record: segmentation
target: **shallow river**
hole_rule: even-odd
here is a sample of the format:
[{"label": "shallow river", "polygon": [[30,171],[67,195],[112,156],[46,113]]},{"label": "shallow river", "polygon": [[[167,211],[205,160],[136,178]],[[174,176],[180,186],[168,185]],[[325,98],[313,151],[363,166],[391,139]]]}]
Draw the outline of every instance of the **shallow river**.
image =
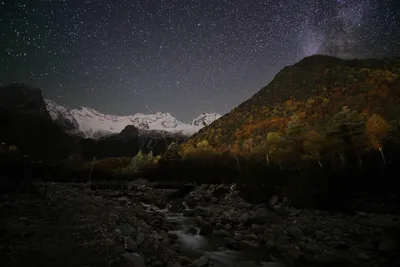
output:
[{"label": "shallow river", "polygon": [[176,213],[172,212],[167,209],[160,209],[152,205],[142,203],[149,213],[155,212],[164,214],[167,221],[173,222],[177,225],[177,229],[170,232],[178,235],[178,241],[181,246],[181,253],[192,261],[206,254],[210,260],[210,267],[230,267],[234,266],[241,267],[251,267],[255,266],[274,267],[284,267],[284,265],[271,262],[267,249],[263,247],[258,248],[248,247],[241,251],[236,251],[225,249],[226,241],[224,238],[216,237],[206,237],[198,234],[200,229],[196,228],[197,233],[193,234],[187,232],[188,228],[193,228],[195,218],[190,217],[186,217],[181,213]]}]

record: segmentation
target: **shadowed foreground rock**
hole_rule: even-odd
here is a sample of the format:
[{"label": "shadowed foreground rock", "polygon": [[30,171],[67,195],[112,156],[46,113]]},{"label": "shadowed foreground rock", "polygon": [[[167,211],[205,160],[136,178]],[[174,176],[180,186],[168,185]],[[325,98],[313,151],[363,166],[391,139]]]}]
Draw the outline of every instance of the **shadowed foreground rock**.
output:
[{"label": "shadowed foreground rock", "polygon": [[[246,202],[240,197],[235,185],[201,185],[183,197],[176,193],[177,189],[163,189],[151,188],[153,184],[144,181],[128,184],[129,191],[125,195],[114,189],[99,189],[92,191],[86,185],[48,184],[46,200],[29,195],[23,195],[13,198],[1,194],[0,209],[2,217],[0,248],[5,266],[134,266],[138,267],[231,266],[272,266],[276,267],[319,266],[368,266],[372,267],[387,266],[399,266],[400,216],[392,214],[376,214],[360,211],[353,215],[313,210],[301,210],[293,208],[287,200],[274,197],[268,205],[253,205]],[[187,255],[180,243],[183,235],[194,240],[201,238],[208,242],[218,238],[218,247],[198,250],[196,255]],[[187,229],[177,230],[177,222],[169,220],[172,216],[189,218]],[[250,258],[238,261],[237,254],[246,251],[254,251]],[[263,259],[256,257],[255,251],[261,252]],[[226,260],[232,260],[230,265]]]},{"label": "shadowed foreground rock", "polygon": [[[127,266],[126,261],[134,263],[134,266],[144,266],[153,262],[162,262],[162,266],[169,263],[174,264],[171,260],[177,257],[176,253],[164,246],[159,240],[159,236],[154,234],[154,227],[147,224],[146,220],[150,220],[150,224],[158,224],[159,217],[149,218],[146,212],[134,208],[134,204],[123,198],[112,198],[96,195],[89,189],[81,185],[77,186],[54,184],[49,184],[46,200],[29,195],[21,195],[16,199],[3,194],[1,198],[0,210],[2,215],[0,251],[3,256],[2,266]],[[166,237],[168,232],[164,231]]]}]

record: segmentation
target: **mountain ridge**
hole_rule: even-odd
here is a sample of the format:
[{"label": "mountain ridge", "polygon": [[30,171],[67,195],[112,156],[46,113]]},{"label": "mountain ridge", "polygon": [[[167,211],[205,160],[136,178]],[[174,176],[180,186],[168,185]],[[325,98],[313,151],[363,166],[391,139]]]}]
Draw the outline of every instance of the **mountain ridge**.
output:
[{"label": "mountain ridge", "polygon": [[[321,55],[314,55],[303,59],[293,65],[285,67],[277,73],[271,82],[245,101],[220,118],[193,135],[181,148],[183,154],[194,149],[203,141],[217,151],[227,151],[248,154],[260,153],[275,158],[275,162],[282,162],[283,158],[292,160],[296,158],[321,158],[323,153],[336,155],[347,149],[345,142],[353,142],[359,154],[366,150],[378,150],[382,148],[389,135],[397,135],[400,128],[399,112],[400,108],[400,57],[377,59],[343,59]],[[348,129],[352,135],[348,139],[342,129]],[[358,129],[351,129],[349,125],[359,125]],[[368,125],[379,125],[380,128],[368,127]],[[382,131],[378,133],[372,131]]]},{"label": "mountain ridge", "polygon": [[164,131],[172,133],[181,133],[187,135],[191,135],[220,117],[222,115],[215,113],[203,113],[196,118],[190,123],[184,123],[176,119],[169,113],[161,112],[157,112],[153,114],[149,114],[137,113],[133,115],[120,116],[105,114],[93,109],[86,107],[81,107],[74,109],[70,109],[58,104],[51,100],[45,99],[46,107],[52,119],[62,127],[69,133],[75,135],[80,135],[86,138],[92,138],[97,139],[102,137],[120,133],[126,126],[131,125],[143,130],[151,130]]}]

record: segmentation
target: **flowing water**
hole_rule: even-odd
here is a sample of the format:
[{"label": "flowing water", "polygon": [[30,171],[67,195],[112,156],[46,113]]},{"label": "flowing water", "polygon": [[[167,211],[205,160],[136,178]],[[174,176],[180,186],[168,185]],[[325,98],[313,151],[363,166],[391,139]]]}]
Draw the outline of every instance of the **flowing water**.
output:
[{"label": "flowing water", "polygon": [[[160,209],[152,205],[141,203],[149,212],[163,213],[167,221],[172,222],[176,225],[176,229],[170,232],[177,235],[179,243],[181,247],[181,254],[188,257],[191,260],[195,260],[203,255],[207,254],[209,258],[211,267],[226,267],[239,266],[243,267],[264,266],[276,267],[281,266],[270,262],[269,254],[266,248],[262,247],[259,248],[249,247],[241,251],[235,251],[227,249],[225,246],[227,242],[224,238],[216,237],[203,236],[199,234],[199,229],[193,226],[196,218],[190,217],[186,217],[181,213],[172,212],[168,210],[168,207],[164,209]],[[186,206],[185,204],[186,210],[191,210]],[[256,262],[263,263],[262,265]]]}]

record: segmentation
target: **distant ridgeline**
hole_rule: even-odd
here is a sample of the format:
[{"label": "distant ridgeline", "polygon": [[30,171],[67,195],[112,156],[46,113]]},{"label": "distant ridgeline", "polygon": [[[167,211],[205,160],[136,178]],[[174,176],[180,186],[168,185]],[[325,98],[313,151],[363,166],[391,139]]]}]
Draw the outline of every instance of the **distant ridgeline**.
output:
[{"label": "distant ridgeline", "polygon": [[282,167],[291,166],[298,168],[301,162],[312,162],[322,167],[325,161],[338,165],[346,163],[349,150],[353,151],[359,163],[363,165],[363,155],[369,151],[379,151],[382,162],[386,164],[385,151],[388,142],[399,143],[400,107],[400,58],[384,59],[346,60],[320,55],[305,58],[296,64],[282,69],[269,84],[249,99],[218,120],[201,130],[181,146],[181,153],[185,155],[196,151],[199,143],[214,152],[229,152],[239,155],[257,155],[264,158],[270,164],[278,165]]}]

